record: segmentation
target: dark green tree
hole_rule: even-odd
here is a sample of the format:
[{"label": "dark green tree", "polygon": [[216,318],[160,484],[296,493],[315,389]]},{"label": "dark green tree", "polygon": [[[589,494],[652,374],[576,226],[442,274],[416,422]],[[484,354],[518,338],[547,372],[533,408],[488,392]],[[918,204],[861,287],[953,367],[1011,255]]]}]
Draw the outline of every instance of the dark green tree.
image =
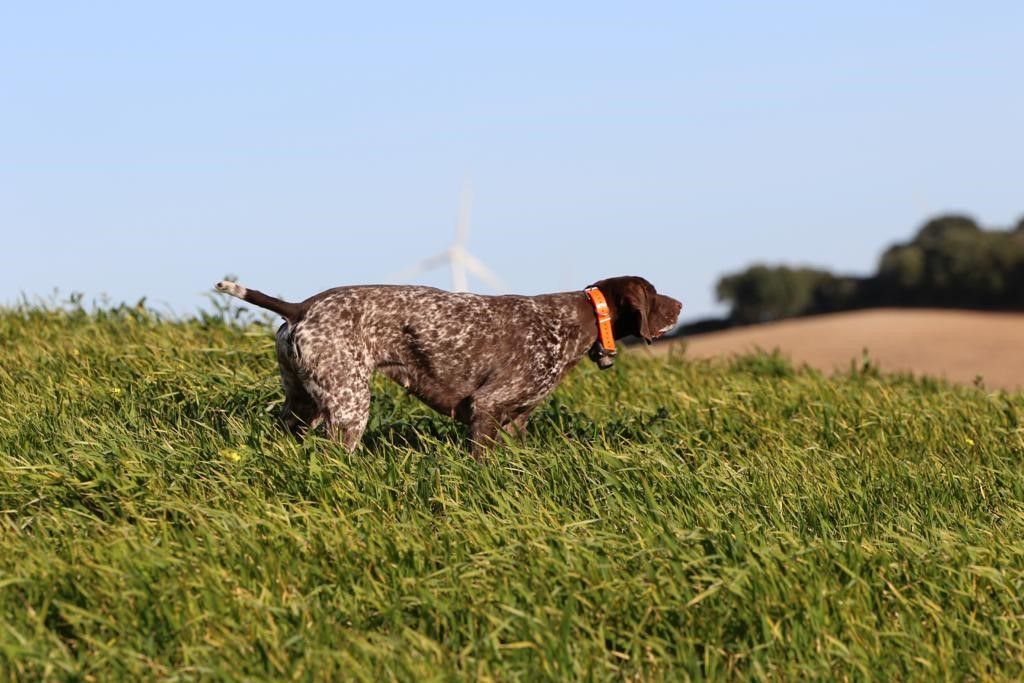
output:
[{"label": "dark green tree", "polygon": [[742,272],[724,276],[717,285],[718,300],[731,303],[730,319],[736,324],[746,324],[771,321],[801,315],[811,309],[814,303],[816,289],[819,283],[834,276],[826,271],[808,268],[773,267],[756,265]]},{"label": "dark green tree", "polygon": [[961,215],[945,215],[929,220],[909,242],[892,245],[881,256],[876,274],[867,278],[838,276],[821,269],[758,265],[724,276],[717,285],[718,300],[731,304],[730,324],[748,324],[810,314],[877,306],[916,306],[1017,309],[1024,309],[1024,218],[1011,230],[983,230],[972,218]]}]

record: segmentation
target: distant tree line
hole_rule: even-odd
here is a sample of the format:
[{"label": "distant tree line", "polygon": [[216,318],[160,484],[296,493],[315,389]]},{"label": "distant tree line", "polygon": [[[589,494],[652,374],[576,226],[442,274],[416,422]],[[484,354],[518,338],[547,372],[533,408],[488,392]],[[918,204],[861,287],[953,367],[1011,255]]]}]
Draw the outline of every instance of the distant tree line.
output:
[{"label": "distant tree line", "polygon": [[759,265],[722,277],[717,286],[718,299],[731,305],[728,320],[703,322],[688,326],[690,332],[783,319],[792,317],[880,306],[941,307],[1024,310],[1024,218],[1011,230],[984,230],[972,218],[959,215],[946,215],[928,221],[910,242],[893,245],[882,254],[876,274],[866,277],[837,275],[822,269]]}]

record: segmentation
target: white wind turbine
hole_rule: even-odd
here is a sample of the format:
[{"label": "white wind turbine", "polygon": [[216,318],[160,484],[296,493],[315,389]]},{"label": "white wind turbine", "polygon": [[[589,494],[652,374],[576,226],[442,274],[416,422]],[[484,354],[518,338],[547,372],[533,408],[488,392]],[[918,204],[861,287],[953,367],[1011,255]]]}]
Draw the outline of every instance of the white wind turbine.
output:
[{"label": "white wind turbine", "polygon": [[463,188],[460,198],[455,238],[451,245],[440,253],[425,259],[416,265],[390,278],[393,282],[404,282],[447,263],[450,267],[453,292],[466,292],[468,287],[467,271],[486,283],[497,292],[504,292],[508,289],[495,274],[465,248],[470,223],[471,195],[470,189],[467,183]]}]

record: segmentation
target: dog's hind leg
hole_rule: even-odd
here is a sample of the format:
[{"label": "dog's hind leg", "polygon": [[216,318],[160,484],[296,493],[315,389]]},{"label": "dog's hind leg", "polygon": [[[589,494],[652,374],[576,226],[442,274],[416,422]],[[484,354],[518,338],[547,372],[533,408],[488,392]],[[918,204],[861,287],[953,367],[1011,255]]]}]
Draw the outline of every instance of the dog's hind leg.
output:
[{"label": "dog's hind leg", "polygon": [[526,426],[533,408],[519,414],[518,416],[502,425],[502,430],[513,439],[520,442],[525,440],[527,435]]},{"label": "dog's hind leg", "polygon": [[276,349],[285,401],[280,414],[280,418],[286,429],[300,441],[306,431],[315,427],[321,420],[321,411],[315,399],[309,394],[301,380],[294,347],[290,333],[289,326],[286,322],[279,328],[276,338]]},{"label": "dog's hind leg", "polygon": [[357,347],[322,346],[318,341],[302,348],[302,372],[301,377],[303,389],[315,402],[324,421],[330,438],[342,442],[347,450],[354,450],[358,446],[369,418],[371,366],[364,351]]},{"label": "dog's hind leg", "polygon": [[315,401],[300,384],[297,389],[291,387],[285,389],[286,399],[280,414],[280,418],[286,429],[299,440],[304,436],[305,432],[316,427],[322,420],[322,413]]},{"label": "dog's hind leg", "polygon": [[370,371],[359,366],[347,368],[352,371],[347,374],[340,368],[332,369],[328,374],[321,374],[306,384],[307,389],[321,407],[328,435],[332,440],[339,441],[350,451],[354,450],[359,444],[368,421],[371,394],[369,382]]}]

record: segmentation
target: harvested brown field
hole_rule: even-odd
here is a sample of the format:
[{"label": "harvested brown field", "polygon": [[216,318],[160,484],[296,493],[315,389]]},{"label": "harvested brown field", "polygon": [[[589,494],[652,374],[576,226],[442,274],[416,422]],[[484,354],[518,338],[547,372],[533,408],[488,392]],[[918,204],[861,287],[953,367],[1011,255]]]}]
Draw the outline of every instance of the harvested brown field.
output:
[{"label": "harvested brown field", "polygon": [[702,358],[728,356],[760,349],[769,351],[777,349],[798,364],[806,364],[826,372],[849,367],[851,360],[860,360],[865,350],[883,372],[907,372],[945,378],[954,383],[971,384],[981,375],[987,388],[1024,389],[1024,314],[950,310],[876,309],[811,317],[708,333],[650,347],[654,353],[665,353],[675,346],[684,343],[687,356]]}]

